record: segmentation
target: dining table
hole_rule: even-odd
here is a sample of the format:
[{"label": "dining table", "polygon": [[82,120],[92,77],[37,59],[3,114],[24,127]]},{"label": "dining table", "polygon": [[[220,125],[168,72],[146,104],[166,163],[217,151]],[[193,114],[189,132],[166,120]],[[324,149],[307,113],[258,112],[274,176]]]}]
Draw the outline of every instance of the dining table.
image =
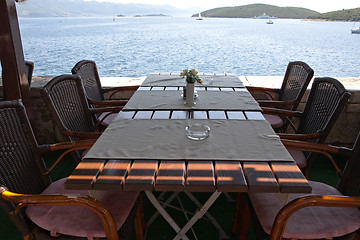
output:
[{"label": "dining table", "polygon": [[[151,203],[175,231],[174,239],[188,239],[186,234],[196,221],[206,215],[218,230],[221,238],[228,238],[228,236],[208,210],[222,193],[239,192],[270,192],[278,195],[280,201],[285,201],[288,193],[310,193],[312,188],[282,143],[280,139],[262,115],[261,108],[236,75],[199,75],[203,83],[195,85],[195,106],[186,106],[183,93],[186,83],[178,74],[150,74],[113,121],[104,131],[68,178],[65,184],[66,189],[137,191],[143,191]],[[179,193],[185,193],[194,203],[198,209],[183,227],[179,226],[166,210],[170,203]],[[207,135],[200,139],[193,139],[186,130],[193,125],[207,127]],[[205,203],[200,203],[194,196],[193,192],[206,192],[211,193]],[[155,197],[154,192],[167,192],[174,193],[164,202]]]}]

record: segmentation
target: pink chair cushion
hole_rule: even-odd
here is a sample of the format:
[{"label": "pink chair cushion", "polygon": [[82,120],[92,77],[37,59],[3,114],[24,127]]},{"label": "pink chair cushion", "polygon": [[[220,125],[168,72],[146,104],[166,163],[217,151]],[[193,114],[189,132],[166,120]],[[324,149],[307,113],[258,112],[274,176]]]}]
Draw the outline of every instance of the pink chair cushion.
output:
[{"label": "pink chair cushion", "polygon": [[[29,206],[26,210],[26,215],[38,226],[51,232],[51,235],[55,236],[58,234],[62,234],[80,237],[86,237],[89,239],[96,237],[106,237],[100,217],[87,208],[79,206]],[[127,218],[138,196],[139,192],[115,191],[96,191],[96,198],[110,210],[115,220],[118,231]],[[41,195],[66,194],[78,194],[90,196],[89,191],[85,190],[64,190],[64,184],[66,177],[51,184]]]},{"label": "pink chair cushion", "polygon": [[[293,214],[288,221],[284,233],[283,238],[312,239],[324,238],[328,239],[340,236],[356,231],[360,226],[360,210],[356,208],[318,207],[311,206],[300,210]],[[277,213],[283,206],[275,194],[271,193],[250,193],[250,198],[255,210],[257,216],[265,232],[270,234],[273,223]],[[309,181],[312,188],[312,195],[342,195],[337,189],[323,183]],[[289,194],[289,201],[302,196],[301,194]]]},{"label": "pink chair cushion", "polygon": [[301,151],[296,150],[288,149],[288,151],[296,163],[299,168],[302,169],[306,167],[307,163],[306,158],[303,152]]},{"label": "pink chair cushion", "polygon": [[264,118],[268,121],[273,128],[278,128],[282,127],[284,123],[283,122],[283,121],[279,116],[275,115],[267,114],[263,114]]},{"label": "pink chair cushion", "polygon": [[117,113],[115,113],[103,112],[99,117],[99,121],[103,119],[104,119],[101,124],[104,126],[106,126],[110,125],[110,124],[114,119],[117,115]]}]

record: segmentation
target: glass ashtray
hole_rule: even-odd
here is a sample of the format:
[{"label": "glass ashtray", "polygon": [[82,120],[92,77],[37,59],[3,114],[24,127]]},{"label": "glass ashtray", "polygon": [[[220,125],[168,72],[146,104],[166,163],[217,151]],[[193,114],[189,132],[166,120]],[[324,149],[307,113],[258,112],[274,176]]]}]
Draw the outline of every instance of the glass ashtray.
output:
[{"label": "glass ashtray", "polygon": [[210,127],[206,125],[200,124],[194,124],[187,126],[185,129],[187,137],[192,140],[198,140],[196,141],[203,140],[209,136],[210,131]]}]

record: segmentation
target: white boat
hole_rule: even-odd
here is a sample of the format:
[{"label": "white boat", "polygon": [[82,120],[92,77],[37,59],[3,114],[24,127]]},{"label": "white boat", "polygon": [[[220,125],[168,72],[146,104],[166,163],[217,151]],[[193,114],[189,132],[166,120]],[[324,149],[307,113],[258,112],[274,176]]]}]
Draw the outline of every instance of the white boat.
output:
[{"label": "white boat", "polygon": [[267,23],[265,24],[271,24],[275,23],[271,20],[269,20],[265,22]]},{"label": "white boat", "polygon": [[201,13],[199,11],[198,16],[199,17],[195,20],[203,20],[202,16],[201,18]]},{"label": "white boat", "polygon": [[351,29],[351,33],[354,34],[360,34],[360,27],[356,28]]},{"label": "white boat", "polygon": [[277,18],[273,16],[269,16],[265,14],[267,13],[263,13],[263,15],[257,16],[252,17],[252,19],[277,19]]}]

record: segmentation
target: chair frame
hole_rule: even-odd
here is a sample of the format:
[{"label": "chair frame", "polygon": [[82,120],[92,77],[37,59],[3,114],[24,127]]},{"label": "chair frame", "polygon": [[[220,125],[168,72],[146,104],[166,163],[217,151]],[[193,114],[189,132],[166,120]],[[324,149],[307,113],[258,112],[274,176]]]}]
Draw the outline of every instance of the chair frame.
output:
[{"label": "chair frame", "polygon": [[[32,227],[28,226],[28,220],[21,210],[24,207],[32,205],[42,206],[49,205],[76,205],[86,207],[98,215],[102,222],[106,235],[108,239],[119,239],[114,219],[108,209],[97,200],[89,196],[73,195],[52,195],[22,194],[10,191],[0,183],[0,205],[8,215],[10,219],[17,227],[24,239],[33,239]],[[62,150],[67,150],[66,153],[80,149],[88,149],[94,144],[95,140],[85,140],[74,142],[65,142],[53,144],[47,144],[38,146],[23,105],[21,100],[13,100],[11,101],[0,101],[0,109],[9,109],[10,114],[14,114],[21,127],[18,131],[23,133],[26,137],[28,148],[30,148],[33,159],[28,161],[35,161],[37,164],[39,172],[42,176],[42,180],[45,187],[49,185],[51,181],[49,175],[51,171],[63,158],[64,154],[60,156],[50,168],[51,169],[47,171],[41,156],[45,153]],[[11,204],[16,203],[17,205]]]},{"label": "chair frame", "polygon": [[[313,69],[309,67],[306,63],[299,61],[295,61],[289,63],[286,70],[282,84],[280,89],[260,87],[254,87],[250,86],[246,88],[251,92],[262,92],[266,94],[271,100],[257,100],[257,101],[261,107],[269,107],[274,108],[285,109],[295,111],[300,103],[301,99],[302,99],[309,84],[313,77],[314,73]],[[282,120],[282,126],[274,128],[276,132],[285,132],[288,126],[291,121],[291,117],[282,115],[283,116],[279,116]],[[274,98],[275,94],[277,96],[276,101]]]},{"label": "chair frame", "polygon": [[[284,117],[297,118],[299,119],[299,123],[297,129],[294,123],[289,119],[290,126],[294,129],[295,133],[278,133],[281,139],[288,139],[306,141],[314,141],[318,143],[324,143],[326,138],[330,132],[336,121],[345,107],[351,95],[338,80],[331,78],[326,77],[324,78],[315,78],[309,96],[308,100],[303,111],[293,111],[284,109],[268,108],[262,108],[264,113],[272,114],[276,114]],[[316,92],[321,84],[330,84],[336,88],[338,92],[339,97],[335,111],[333,111],[327,119],[327,121],[322,128],[314,132],[309,133],[306,129],[306,124],[307,116],[311,109],[313,101],[315,97]],[[334,161],[332,162],[337,172],[340,172],[339,168]],[[308,156],[308,161],[311,162],[313,157]],[[308,176],[307,168],[305,174]]]},{"label": "chair frame", "polygon": [[342,192],[349,195],[348,196],[310,195],[295,199],[284,206],[278,213],[274,221],[269,238],[271,240],[281,240],[284,233],[287,221],[295,212],[306,207],[316,206],[331,207],[343,207],[360,208],[360,196],[351,196],[354,194],[346,182],[351,178],[351,174],[354,174],[355,170],[353,169],[359,169],[359,159],[357,159],[360,155],[360,132],[352,149],[328,145],[289,140],[282,140],[282,143],[288,148],[305,151],[315,152],[323,154],[326,157],[333,161],[332,157],[329,153],[340,155],[350,158],[342,174],[337,188]]},{"label": "chair frame", "polygon": [[275,219],[269,238],[269,240],[281,240],[283,234],[285,230],[287,220],[297,211],[303,208],[308,207],[314,206],[333,207],[343,207],[360,208],[360,197],[336,196],[323,196],[317,195],[319,196],[307,196],[300,198],[294,200],[287,204],[280,210]]},{"label": "chair frame", "polygon": [[[139,86],[123,86],[119,87],[103,88],[101,84],[100,78],[98,73],[97,66],[95,62],[90,60],[81,60],[72,68],[71,72],[80,76],[86,93],[87,98],[90,104],[96,107],[115,106],[123,106],[127,103],[128,99],[124,99],[118,100],[113,98],[117,93],[127,91],[136,91]],[[81,72],[82,68],[87,66],[91,66],[94,74],[92,79],[82,76]],[[104,94],[112,92],[106,101]]]},{"label": "chair frame", "polygon": [[[93,118],[94,115],[99,113],[106,112],[118,113],[123,107],[89,108],[88,104],[80,77],[76,75],[61,75],[54,78],[50,81],[41,89],[41,93],[46,104],[56,125],[59,129],[61,133],[66,140],[79,139],[94,139],[98,138],[102,134],[99,131],[100,121],[95,124]],[[87,131],[79,131],[75,129],[71,126],[71,123],[66,120],[61,118],[60,111],[63,110],[56,107],[56,101],[60,101],[59,99],[55,100],[52,96],[52,91],[56,91],[57,86],[61,86],[63,84],[70,84],[72,81],[76,86],[76,92],[69,94],[68,89],[63,89],[60,95],[64,97],[69,97],[69,95],[78,95],[79,99],[80,108],[82,109],[82,115],[86,122],[87,126]]]},{"label": "chair frame", "polygon": [[[306,63],[299,61],[295,61],[289,63],[286,70],[282,84],[281,89],[261,87],[247,86],[246,88],[251,92],[262,92],[269,96],[271,100],[258,100],[259,105],[262,107],[274,107],[283,108],[291,110],[295,110],[298,106],[306,90],[308,85],[313,77],[314,73],[313,69],[309,67]],[[291,80],[292,73],[299,67],[303,69],[307,74],[307,75],[303,83],[295,98],[290,98],[286,96],[288,91],[292,90],[288,88],[289,83]],[[278,95],[277,100],[274,99],[274,94]]]},{"label": "chair frame", "polygon": [[[329,207],[341,207],[360,208],[359,184],[360,180],[358,178],[356,183],[349,180],[354,175],[358,175],[358,170],[360,166],[360,132],[352,149],[324,144],[284,139],[281,140],[285,147],[289,149],[319,153],[333,161],[331,154],[339,155],[349,159],[344,169],[344,171],[339,174],[340,178],[337,189],[345,195],[343,196],[325,195],[304,195],[304,196],[293,200],[285,205],[277,214],[272,227],[269,237],[270,240],[281,240],[286,226],[287,220],[297,211],[306,207],[318,206]],[[243,211],[243,220],[240,231],[239,239],[245,238],[248,229],[243,226],[248,227],[250,222],[250,213],[255,211],[249,207],[250,203],[250,199],[244,200],[245,197],[243,193],[239,193],[237,199],[237,206],[242,206],[245,202],[245,207]],[[237,228],[240,208],[235,211],[234,220],[232,228],[232,232],[235,233]],[[264,230],[262,234],[266,234]]]}]

